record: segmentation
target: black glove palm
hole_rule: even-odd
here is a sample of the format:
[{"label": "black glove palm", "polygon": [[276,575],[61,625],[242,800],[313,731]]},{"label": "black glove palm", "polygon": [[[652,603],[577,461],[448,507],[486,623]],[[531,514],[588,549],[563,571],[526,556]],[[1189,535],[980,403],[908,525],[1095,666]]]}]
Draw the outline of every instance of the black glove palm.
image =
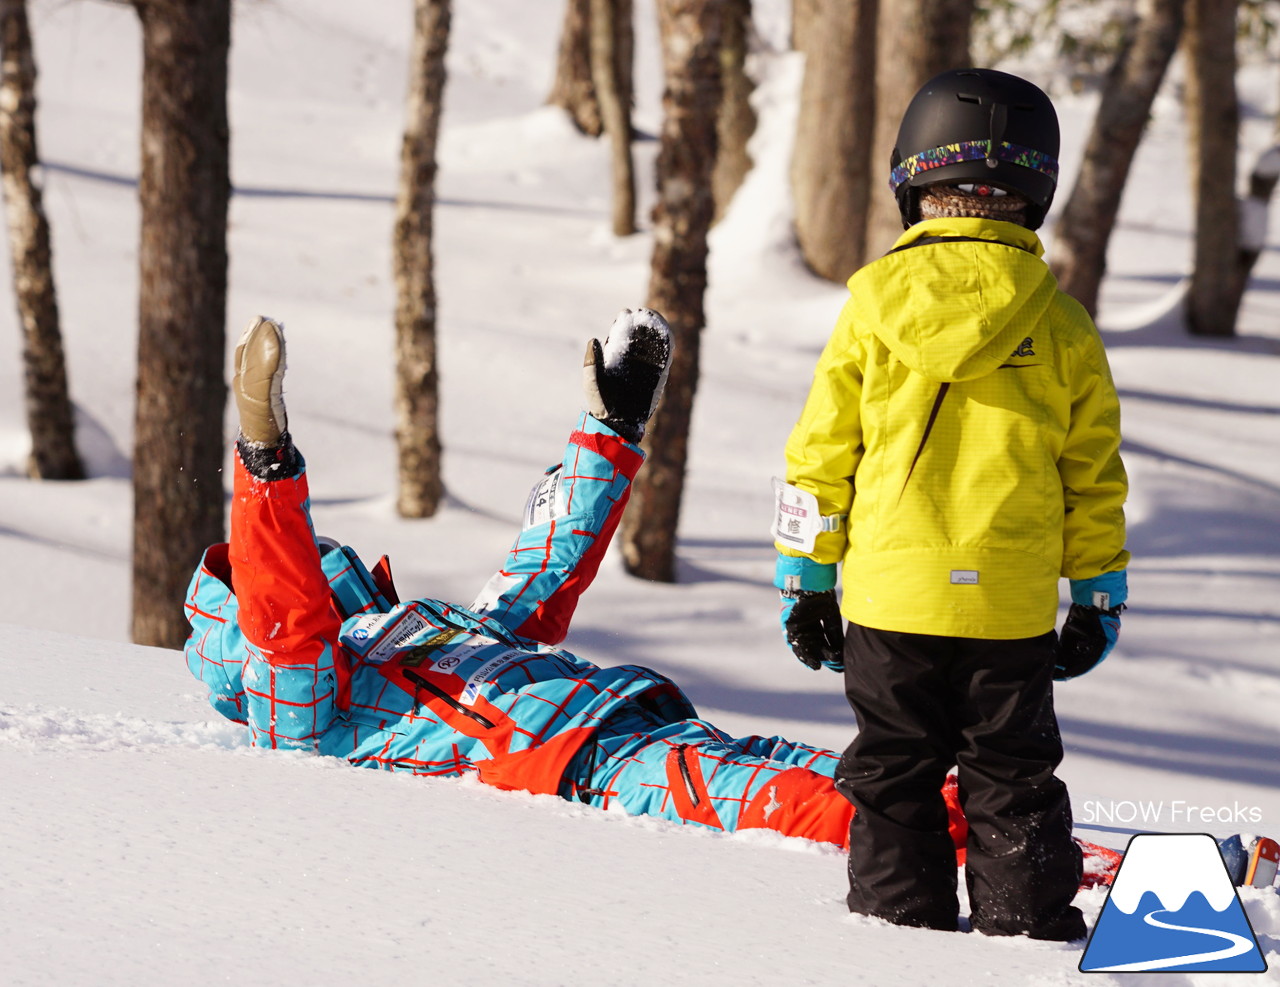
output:
[{"label": "black glove palm", "polygon": [[1109,610],[1073,603],[1070,608],[1057,643],[1053,679],[1063,681],[1085,674],[1103,661],[1112,650],[1118,638],[1122,605]]},{"label": "black glove palm", "polygon": [[798,660],[815,671],[824,666],[833,671],[843,672],[843,647],[844,639],[843,622],[834,590],[820,591],[795,591],[782,593],[782,622],[786,641]]},{"label": "black glove palm", "polygon": [[637,443],[643,438],[646,424],[656,407],[666,383],[672,352],[671,330],[660,314],[644,308],[634,311],[624,310],[614,322],[604,344],[596,339],[588,340],[584,363],[584,386],[588,412],[628,440]]}]

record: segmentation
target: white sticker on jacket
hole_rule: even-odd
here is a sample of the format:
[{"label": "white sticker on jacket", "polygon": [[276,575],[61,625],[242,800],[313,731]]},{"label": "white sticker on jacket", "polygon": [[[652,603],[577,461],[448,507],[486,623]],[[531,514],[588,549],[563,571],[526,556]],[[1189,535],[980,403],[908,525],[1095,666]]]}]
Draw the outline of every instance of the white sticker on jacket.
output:
[{"label": "white sticker on jacket", "polygon": [[[412,609],[405,609],[398,617],[382,634],[381,640],[363,657],[366,662],[381,663],[390,659],[420,632],[430,626],[426,620]],[[376,618],[368,618],[385,624],[392,615],[380,615]],[[371,629],[365,624],[364,629]]]},{"label": "white sticker on jacket", "polygon": [[473,636],[472,640],[468,642],[449,646],[430,666],[430,670],[434,672],[452,674],[457,667],[464,661],[473,657],[480,651],[491,647],[497,643],[493,639],[481,636]]},{"label": "white sticker on jacket", "polygon": [[979,571],[975,570],[952,570],[950,574],[950,581],[952,584],[965,585],[979,584]]},{"label": "white sticker on jacket", "polygon": [[467,704],[473,703],[477,697],[481,687],[494,677],[495,673],[505,665],[528,656],[527,652],[511,649],[496,655],[469,676],[459,696],[460,701]]},{"label": "white sticker on jacket", "polygon": [[377,613],[360,616],[354,620],[342,636],[348,647],[357,651],[367,646],[370,641],[375,639],[381,634],[384,627],[391,615],[386,613]]},{"label": "white sticker on jacket", "polygon": [[817,536],[822,530],[822,521],[816,496],[775,477],[772,481],[775,497],[775,514],[771,532],[775,540],[806,554],[813,552]]},{"label": "white sticker on jacket", "polygon": [[561,500],[560,480],[562,475],[560,467],[556,467],[552,472],[548,474],[531,490],[525,507],[523,528],[529,529],[549,522],[565,514],[567,510]]}]

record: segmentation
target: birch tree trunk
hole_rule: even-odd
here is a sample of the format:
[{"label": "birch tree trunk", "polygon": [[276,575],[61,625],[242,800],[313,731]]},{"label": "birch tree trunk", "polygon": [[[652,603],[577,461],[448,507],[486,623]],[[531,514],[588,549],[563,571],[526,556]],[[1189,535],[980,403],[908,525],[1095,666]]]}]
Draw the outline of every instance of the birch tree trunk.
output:
[{"label": "birch tree trunk", "polygon": [[450,0],[415,0],[414,30],[394,234],[393,261],[396,290],[396,431],[399,471],[397,510],[402,517],[418,518],[434,516],[443,495],[436,339],[437,301],[434,283],[432,244],[437,145],[446,77],[445,62],[451,18]]},{"label": "birch tree trunk", "polygon": [[631,138],[632,127],[629,86],[622,82],[630,77],[630,54],[628,50],[626,71],[621,70],[619,36],[624,28],[630,39],[631,0],[590,0],[590,57],[592,77],[604,131],[610,141],[612,168],[612,229],[615,236],[628,236],[635,232],[635,185]]},{"label": "birch tree trunk", "polygon": [[576,127],[588,136],[598,136],[603,132],[604,126],[592,76],[590,32],[590,9],[592,0],[566,0],[565,16],[561,36],[555,77],[547,102],[564,109]]},{"label": "birch tree trunk", "polygon": [[227,105],[227,67],[230,39],[230,0],[132,0],[142,25],[143,49],[140,197],[141,213],[138,371],[133,470],[134,507],[132,636],[137,643],[173,648],[181,646],[188,629],[181,607],[187,582],[206,545],[223,540],[223,418],[226,395],[224,377],[227,265],[226,234],[229,193],[229,143]]},{"label": "birch tree trunk", "polygon": [[622,521],[622,550],[627,571],[642,578],[666,582],[675,581],[675,548],[687,457],[690,422],[699,373],[699,342],[703,325],[708,231],[714,214],[712,180],[717,148],[717,121],[722,97],[720,71],[724,0],[659,0],[658,9],[665,71],[664,116],[657,167],[658,195],[654,223],[654,247],[647,305],[665,316],[673,332],[674,353],[667,386],[644,443],[649,458],[633,487],[630,505]]},{"label": "birch tree trunk", "polygon": [[722,98],[717,131],[718,150],[713,174],[714,220],[718,222],[728,209],[733,197],[752,167],[747,145],[755,130],[757,119],[750,101],[754,86],[745,68],[750,46],[752,15],[751,0],[726,0],[726,8],[721,59]]},{"label": "birch tree trunk", "polygon": [[1092,316],[1097,312],[1099,291],[1106,267],[1106,253],[1132,163],[1155,100],[1182,33],[1185,0],[1140,0],[1120,51],[1109,70],[1076,181],[1055,229],[1052,265],[1061,289],[1078,300]]},{"label": "birch tree trunk", "polygon": [[864,263],[869,204],[875,176],[882,172],[871,157],[876,107],[876,29],[879,0],[810,0],[809,20],[796,36],[805,43],[806,62],[791,170],[796,237],[805,262],[816,275],[841,283]]},{"label": "birch tree trunk", "polygon": [[18,319],[22,327],[26,413],[32,443],[27,469],[32,479],[81,480],[85,472],[75,444],[73,409],[69,394],[52,263],[50,228],[43,206],[42,189],[35,175],[39,164],[36,136],[36,67],[25,0],[0,0],[0,48],[3,54],[0,82],[0,160]]}]

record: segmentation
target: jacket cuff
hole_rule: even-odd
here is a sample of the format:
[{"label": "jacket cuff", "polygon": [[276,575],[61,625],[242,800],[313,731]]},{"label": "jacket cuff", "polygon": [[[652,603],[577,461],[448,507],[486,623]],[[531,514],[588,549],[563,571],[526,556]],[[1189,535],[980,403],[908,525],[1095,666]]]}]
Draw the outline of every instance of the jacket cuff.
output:
[{"label": "jacket cuff", "polygon": [[837,574],[837,563],[819,563],[807,557],[801,556],[790,556],[779,554],[776,562],[774,583],[775,587],[784,592],[821,592],[835,589]]},{"label": "jacket cuff", "polygon": [[646,458],[643,449],[615,431],[609,425],[586,412],[581,412],[576,428],[570,436],[570,443],[589,450],[601,456],[625,475],[628,480],[633,480]]},{"label": "jacket cuff", "polygon": [[1070,579],[1070,593],[1072,602],[1084,606],[1096,606],[1104,610],[1112,609],[1127,602],[1127,569],[1102,574],[1086,579]]}]

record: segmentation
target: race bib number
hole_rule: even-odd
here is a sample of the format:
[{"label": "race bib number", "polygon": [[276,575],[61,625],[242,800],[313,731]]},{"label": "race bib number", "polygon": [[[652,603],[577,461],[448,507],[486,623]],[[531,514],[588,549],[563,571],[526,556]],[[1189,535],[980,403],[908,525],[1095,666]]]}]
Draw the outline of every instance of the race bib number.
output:
[{"label": "race bib number", "polygon": [[558,466],[554,471],[548,474],[531,490],[525,507],[523,528],[528,529],[547,523],[566,513],[565,506],[562,501],[561,482],[561,470]]},{"label": "race bib number", "polygon": [[824,529],[817,499],[813,494],[787,483],[775,477],[772,482],[775,495],[775,515],[771,532],[775,540],[806,554],[813,552],[817,535]]}]

